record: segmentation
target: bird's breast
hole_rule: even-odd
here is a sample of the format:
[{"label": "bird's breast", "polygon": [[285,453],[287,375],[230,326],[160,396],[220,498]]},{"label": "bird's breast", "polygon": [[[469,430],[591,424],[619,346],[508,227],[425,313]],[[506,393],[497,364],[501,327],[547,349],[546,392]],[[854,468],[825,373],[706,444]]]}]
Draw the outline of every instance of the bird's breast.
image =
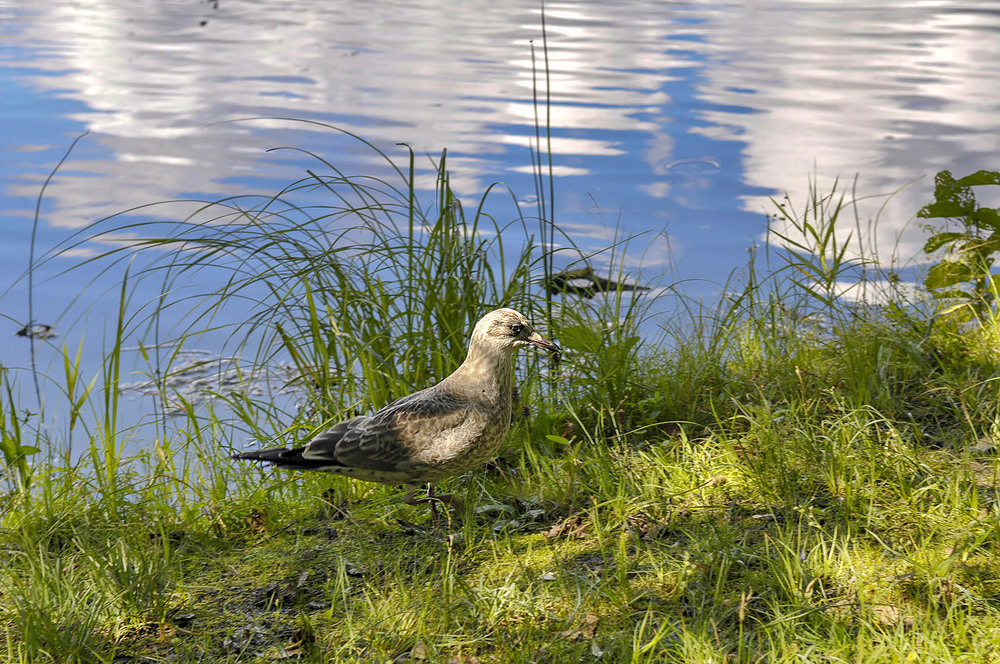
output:
[{"label": "bird's breast", "polygon": [[416,464],[435,468],[441,470],[443,476],[465,472],[480,466],[493,457],[503,441],[509,427],[509,403],[505,413],[495,405],[491,408],[473,407],[461,424],[441,434],[434,444],[417,454],[413,460]]}]

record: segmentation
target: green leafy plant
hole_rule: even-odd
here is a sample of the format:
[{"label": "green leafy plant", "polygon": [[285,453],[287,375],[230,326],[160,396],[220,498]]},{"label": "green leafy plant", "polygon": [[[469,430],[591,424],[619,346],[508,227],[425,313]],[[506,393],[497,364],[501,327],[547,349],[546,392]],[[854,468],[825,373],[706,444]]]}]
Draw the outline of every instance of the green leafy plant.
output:
[{"label": "green leafy plant", "polygon": [[18,398],[14,391],[6,371],[0,368],[0,376],[2,376],[3,389],[0,393],[0,452],[8,474],[12,476],[20,488],[25,489],[30,486],[32,473],[27,457],[36,454],[40,451],[38,447],[24,442],[17,404]]},{"label": "green leafy plant", "polygon": [[956,180],[947,169],[936,174],[934,200],[918,212],[918,217],[926,219],[946,219],[957,223],[960,230],[944,230],[933,235],[925,244],[924,251],[929,254],[945,248],[946,257],[930,269],[925,280],[926,287],[936,298],[957,300],[956,304],[949,308],[949,312],[963,310],[980,319],[996,302],[1000,275],[992,274],[994,256],[1000,249],[1000,210],[981,206],[977,201],[972,187],[986,185],[1000,185],[1000,172],[982,170]]}]

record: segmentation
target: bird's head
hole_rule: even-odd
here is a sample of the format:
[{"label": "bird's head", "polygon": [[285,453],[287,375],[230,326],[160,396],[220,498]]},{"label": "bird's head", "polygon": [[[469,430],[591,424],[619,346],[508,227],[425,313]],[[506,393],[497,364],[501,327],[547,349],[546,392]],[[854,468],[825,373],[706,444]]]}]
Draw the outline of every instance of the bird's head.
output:
[{"label": "bird's head", "polygon": [[483,344],[496,349],[503,349],[512,352],[522,347],[533,346],[555,353],[559,353],[561,349],[553,342],[540,335],[533,327],[530,321],[522,314],[512,309],[502,308],[487,313],[476,325],[472,335],[473,343]]}]

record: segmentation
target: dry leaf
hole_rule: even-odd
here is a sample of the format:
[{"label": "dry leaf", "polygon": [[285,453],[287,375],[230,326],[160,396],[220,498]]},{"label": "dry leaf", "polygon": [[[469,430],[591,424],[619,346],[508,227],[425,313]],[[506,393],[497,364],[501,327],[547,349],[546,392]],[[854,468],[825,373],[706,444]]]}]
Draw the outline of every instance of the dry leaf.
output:
[{"label": "dry leaf", "polygon": [[267,589],[271,599],[276,604],[281,604],[287,599],[295,595],[297,587],[294,583],[290,582],[286,584],[271,583]]},{"label": "dry leaf", "polygon": [[247,524],[252,531],[256,532],[262,532],[266,526],[266,514],[261,510],[254,509],[248,516],[246,519]]},{"label": "dry leaf", "polygon": [[975,452],[984,453],[992,451],[995,447],[994,443],[987,435],[978,440],[975,444],[969,445],[969,448]]},{"label": "dry leaf", "polygon": [[426,660],[428,656],[426,646],[419,640],[412,649],[397,656],[392,660],[393,664],[405,664],[409,662],[420,661]]},{"label": "dry leaf", "polygon": [[888,626],[894,626],[900,623],[901,618],[901,614],[898,608],[892,605],[876,605],[871,608],[873,616],[878,623]]},{"label": "dry leaf", "polygon": [[585,537],[588,524],[581,515],[574,515],[556,523],[548,530],[544,532],[544,536],[548,539],[564,536],[576,539],[581,539]]},{"label": "dry leaf", "polygon": [[460,653],[454,656],[448,660],[448,664],[480,664],[480,660],[476,657],[471,655],[465,655]]},{"label": "dry leaf", "polygon": [[597,625],[599,620],[598,616],[591,614],[584,615],[580,628],[573,630],[567,630],[560,633],[560,636],[572,641],[585,640],[592,640],[596,633]]},{"label": "dry leaf", "polygon": [[661,537],[668,528],[668,524],[654,521],[651,517],[643,512],[637,512],[628,518],[627,523],[627,529],[630,534],[637,535],[640,539],[645,541],[655,539]]}]

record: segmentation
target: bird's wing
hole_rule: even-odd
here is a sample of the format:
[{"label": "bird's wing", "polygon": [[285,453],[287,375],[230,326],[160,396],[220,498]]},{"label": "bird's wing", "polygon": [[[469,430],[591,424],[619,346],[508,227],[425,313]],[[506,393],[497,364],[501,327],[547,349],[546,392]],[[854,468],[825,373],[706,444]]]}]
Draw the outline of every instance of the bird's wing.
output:
[{"label": "bird's wing", "polygon": [[447,431],[461,425],[470,415],[471,405],[432,388],[399,399],[371,416],[354,418],[338,424],[319,434],[306,445],[302,455],[304,459],[316,462],[327,461],[337,465],[383,471],[393,471],[420,452],[431,446]]}]

